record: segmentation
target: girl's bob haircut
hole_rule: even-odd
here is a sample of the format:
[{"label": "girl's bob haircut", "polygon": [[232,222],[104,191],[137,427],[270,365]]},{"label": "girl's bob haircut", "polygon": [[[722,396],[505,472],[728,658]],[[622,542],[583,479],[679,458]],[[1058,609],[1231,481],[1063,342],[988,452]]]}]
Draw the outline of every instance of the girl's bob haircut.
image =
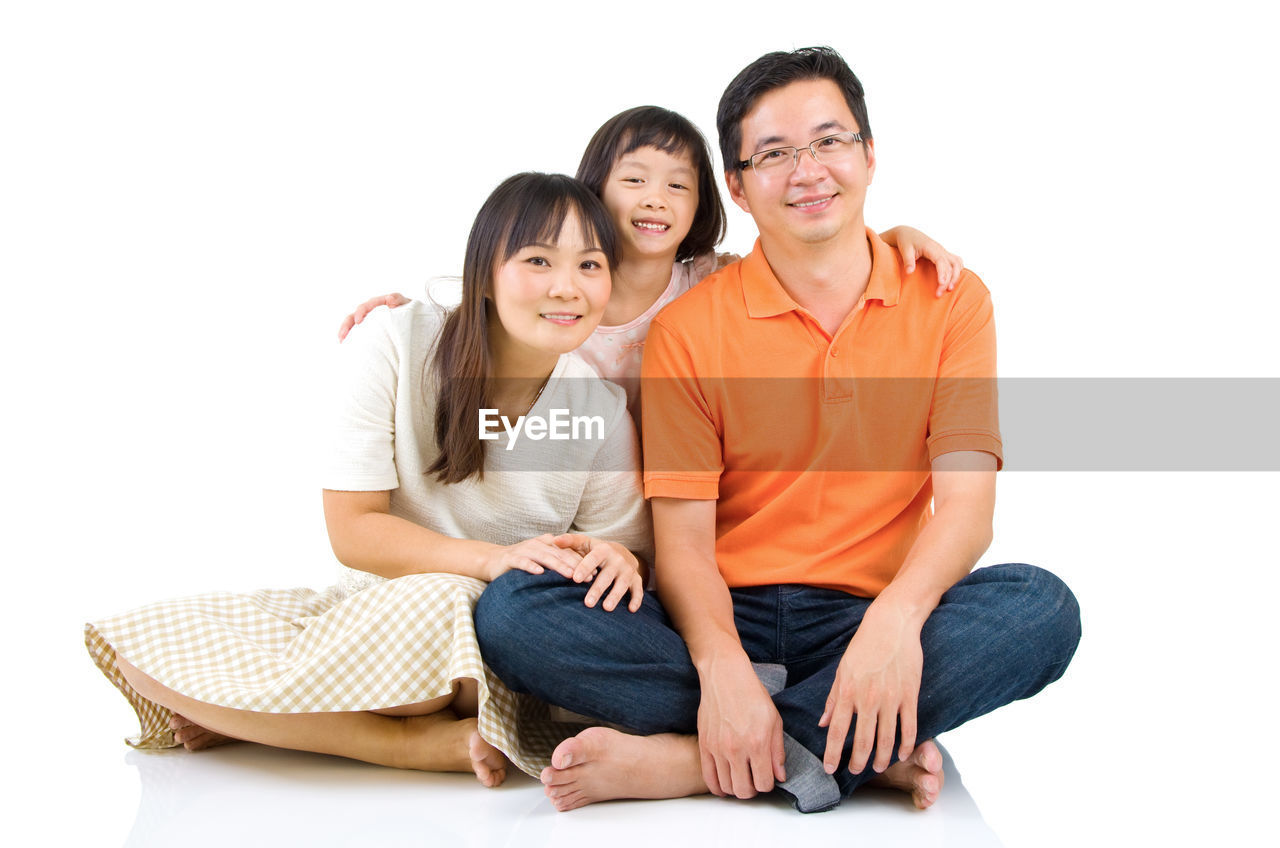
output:
[{"label": "girl's bob haircut", "polygon": [[438,382],[435,416],[435,440],[440,454],[426,472],[444,483],[457,483],[474,476],[483,478],[484,445],[477,433],[478,410],[489,407],[494,378],[488,330],[488,320],[496,270],[522,248],[533,243],[557,243],[564,223],[575,216],[586,244],[597,246],[605,255],[611,272],[619,261],[619,247],[613,223],[601,200],[584,184],[563,174],[521,173],[504,180],[484,202],[471,228],[464,259],[461,302],[445,319],[434,356],[427,365]]},{"label": "girl's bob haircut", "polygon": [[576,176],[599,196],[603,195],[604,186],[610,172],[621,157],[641,147],[654,147],[673,156],[683,154],[690,158],[697,174],[698,203],[690,231],[678,247],[676,260],[685,261],[714,250],[723,238],[726,230],[726,215],[716,184],[709,148],[704,137],[690,121],[677,113],[657,106],[640,106],[622,112],[606,121],[596,132],[583,154]]}]

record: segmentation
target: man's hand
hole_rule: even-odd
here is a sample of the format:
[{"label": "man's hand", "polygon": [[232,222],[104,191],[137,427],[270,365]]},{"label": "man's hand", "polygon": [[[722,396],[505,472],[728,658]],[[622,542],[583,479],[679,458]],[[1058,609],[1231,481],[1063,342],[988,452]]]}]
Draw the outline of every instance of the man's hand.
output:
[{"label": "man's hand", "polygon": [[702,774],[710,793],[748,798],[773,788],[775,781],[786,780],[782,719],[742,647],[734,622],[732,597],[715,561],[716,501],[657,497],[652,499],[658,567],[669,564],[658,584],[664,606],[684,638],[699,676],[701,695],[697,721]]},{"label": "man's hand", "polygon": [[863,771],[874,745],[876,752],[873,768],[881,773],[890,765],[895,729],[901,729],[900,761],[910,757],[917,734],[917,709],[923,662],[920,635],[925,621],[937,606],[944,592],[965,575],[990,544],[995,495],[996,456],[984,451],[955,451],[942,454],[932,461],[935,513],[913,546],[897,575],[870,605],[841,661],[819,725],[829,729],[823,765],[830,774],[837,768],[853,715],[857,715],[849,768],[855,774]]},{"label": "man's hand", "polygon": [[873,601],[841,661],[819,725],[828,728],[827,744],[823,760],[826,772],[834,773],[838,765],[853,715],[857,717],[848,771],[855,774],[863,772],[874,745],[876,755],[872,768],[881,773],[890,765],[895,735],[900,720],[901,728],[900,760],[905,760],[913,751],[916,734],[916,713],[923,662],[919,626],[892,606],[879,606]]},{"label": "man's hand", "polygon": [[732,795],[744,799],[772,789],[776,781],[786,780],[782,719],[745,655],[729,659],[701,679],[701,701],[698,714],[698,734],[703,776],[710,792],[719,796]]}]

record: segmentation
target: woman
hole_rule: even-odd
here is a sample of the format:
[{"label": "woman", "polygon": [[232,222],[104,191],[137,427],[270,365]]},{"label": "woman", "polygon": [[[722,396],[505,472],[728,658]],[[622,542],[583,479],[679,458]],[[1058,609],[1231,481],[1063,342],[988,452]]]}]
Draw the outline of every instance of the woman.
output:
[{"label": "woman", "polygon": [[[136,747],[202,746],[226,737],[345,756],[395,767],[472,772],[487,786],[503,782],[506,758],[536,776],[564,729],[546,720],[546,707],[518,700],[484,669],[471,625],[471,609],[487,581],[512,568],[538,573],[550,569],[578,582],[593,581],[584,603],[611,611],[629,594],[631,610],[638,609],[651,539],[638,477],[638,448],[623,392],[597,379],[587,366],[568,355],[599,325],[619,252],[608,212],[588,188],[566,176],[522,173],[500,184],[480,210],[467,243],[461,306],[447,314],[426,303],[376,316],[344,345],[331,459],[325,473],[324,511],[331,544],[345,571],[340,584],[319,592],[304,589],[200,596],[157,604],[86,625],[86,644],[98,665],[136,708],[142,727]],[[562,414],[594,423],[573,439],[537,438],[521,424]],[[486,432],[484,420],[505,422]]]}]

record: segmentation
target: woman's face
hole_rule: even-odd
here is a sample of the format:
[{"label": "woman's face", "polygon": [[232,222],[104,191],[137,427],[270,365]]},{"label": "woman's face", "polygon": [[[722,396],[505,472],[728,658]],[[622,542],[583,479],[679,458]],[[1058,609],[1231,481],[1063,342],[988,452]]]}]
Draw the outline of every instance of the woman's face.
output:
[{"label": "woman's face", "polygon": [[683,153],[673,155],[655,147],[643,146],[621,156],[611,170],[603,186],[602,197],[621,239],[624,254],[634,256],[655,256],[668,253],[673,257],[690,230],[698,206],[697,173],[690,157]]},{"label": "woman's face", "polygon": [[578,348],[599,324],[611,290],[611,279],[605,254],[594,239],[584,239],[578,215],[571,212],[565,219],[555,244],[532,244],[522,247],[496,269],[490,298],[493,304],[491,330],[494,341],[510,350],[560,355]]}]

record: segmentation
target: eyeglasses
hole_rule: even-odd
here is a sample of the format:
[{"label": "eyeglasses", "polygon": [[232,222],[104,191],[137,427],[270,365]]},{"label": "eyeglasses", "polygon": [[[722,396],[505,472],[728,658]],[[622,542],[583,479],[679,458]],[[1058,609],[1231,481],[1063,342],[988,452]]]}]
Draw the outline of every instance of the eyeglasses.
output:
[{"label": "eyeglasses", "polygon": [[749,159],[738,161],[737,166],[738,170],[745,170],[749,165],[757,174],[778,175],[789,174],[797,165],[801,150],[808,150],[817,162],[824,164],[836,164],[848,158],[854,151],[857,143],[863,140],[862,134],[855,132],[842,132],[817,139],[805,147],[799,148],[789,146],[769,149],[753,154]]}]

